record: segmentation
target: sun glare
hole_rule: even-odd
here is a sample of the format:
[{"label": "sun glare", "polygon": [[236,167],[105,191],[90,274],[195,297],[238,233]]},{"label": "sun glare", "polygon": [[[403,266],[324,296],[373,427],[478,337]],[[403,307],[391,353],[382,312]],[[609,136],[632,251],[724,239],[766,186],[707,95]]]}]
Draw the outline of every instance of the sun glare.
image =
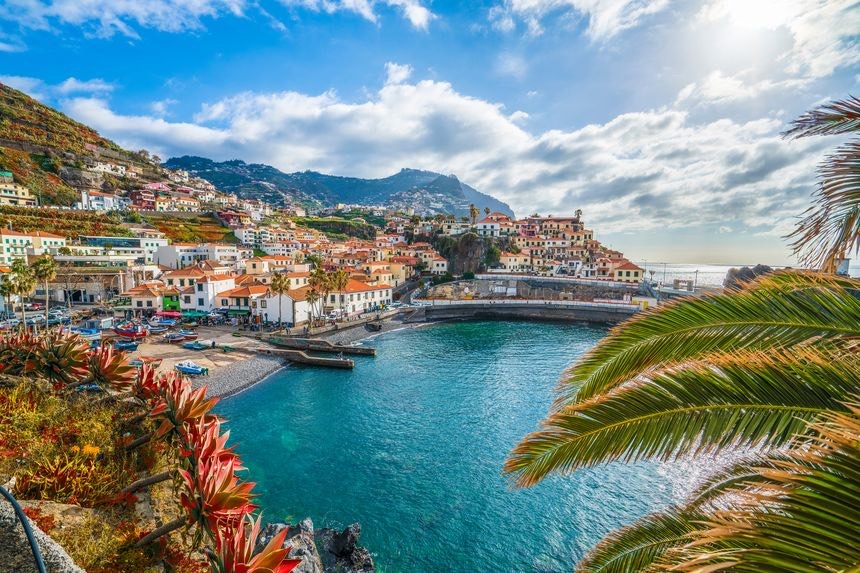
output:
[{"label": "sun glare", "polygon": [[735,25],[746,28],[756,28],[775,29],[790,21],[796,14],[798,6],[796,2],[788,0],[723,0],[721,10],[731,21]]}]

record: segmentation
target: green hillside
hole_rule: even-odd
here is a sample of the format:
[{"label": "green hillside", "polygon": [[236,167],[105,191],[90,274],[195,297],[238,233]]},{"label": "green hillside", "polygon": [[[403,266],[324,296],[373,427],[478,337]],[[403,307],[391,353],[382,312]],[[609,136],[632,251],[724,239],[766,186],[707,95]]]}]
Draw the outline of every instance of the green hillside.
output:
[{"label": "green hillside", "polygon": [[88,211],[76,211],[55,209],[44,207],[37,209],[22,207],[0,206],[0,224],[4,227],[10,226],[16,231],[23,232],[44,231],[65,237],[69,239],[76,239],[80,235],[94,235],[127,236],[131,234],[128,229],[123,226],[121,216]]}]

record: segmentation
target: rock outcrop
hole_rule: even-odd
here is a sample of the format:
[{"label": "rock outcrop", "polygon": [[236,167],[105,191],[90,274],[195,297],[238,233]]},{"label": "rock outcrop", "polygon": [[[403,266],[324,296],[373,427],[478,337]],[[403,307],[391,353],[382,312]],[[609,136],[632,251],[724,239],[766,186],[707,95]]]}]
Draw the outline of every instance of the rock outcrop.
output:
[{"label": "rock outcrop", "polygon": [[294,570],[298,573],[373,573],[376,567],[368,550],[358,545],[361,529],[360,524],[356,523],[339,532],[333,529],[323,528],[315,531],[311,520],[307,518],[294,527],[284,523],[271,523],[265,526],[258,540],[258,548],[264,547],[276,535],[286,528],[290,527],[283,546],[290,547],[289,557],[303,560],[301,564]]},{"label": "rock outcrop", "polygon": [[[3,498],[0,498],[0,572],[7,572],[25,573],[37,571],[33,555],[22,526],[17,517],[11,504]],[[30,523],[47,569],[52,573],[84,573],[60,545],[39,529],[31,520]]]}]

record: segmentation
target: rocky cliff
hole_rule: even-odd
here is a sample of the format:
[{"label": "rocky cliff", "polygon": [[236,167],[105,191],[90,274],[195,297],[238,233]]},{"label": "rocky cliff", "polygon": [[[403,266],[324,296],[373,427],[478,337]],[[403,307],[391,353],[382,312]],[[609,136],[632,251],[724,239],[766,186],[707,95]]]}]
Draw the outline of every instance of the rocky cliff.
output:
[{"label": "rocky cliff", "polygon": [[360,524],[356,523],[349,526],[342,531],[327,528],[315,529],[310,518],[306,518],[297,525],[293,526],[283,523],[270,523],[262,530],[257,547],[262,548],[276,535],[284,529],[290,527],[284,543],[285,548],[291,548],[289,557],[301,559],[302,563],[294,571],[298,573],[373,573],[376,567],[368,550],[358,545],[361,529]]}]

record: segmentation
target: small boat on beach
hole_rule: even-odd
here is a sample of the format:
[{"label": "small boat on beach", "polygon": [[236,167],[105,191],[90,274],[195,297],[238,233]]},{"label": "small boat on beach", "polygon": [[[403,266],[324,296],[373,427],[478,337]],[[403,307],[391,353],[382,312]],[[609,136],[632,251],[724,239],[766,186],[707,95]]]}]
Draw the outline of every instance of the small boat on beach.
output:
[{"label": "small boat on beach", "polygon": [[188,342],[181,344],[183,348],[189,349],[197,351],[203,350],[209,348],[210,346],[202,343],[198,341]]},{"label": "small boat on beach", "polygon": [[153,368],[158,368],[161,364],[163,360],[162,358],[149,356],[141,356],[136,359],[131,361],[130,363],[133,367],[140,368],[145,364],[149,365]]},{"label": "small boat on beach", "polygon": [[168,326],[156,326],[150,325],[148,328],[149,333],[152,334],[161,334],[165,333],[169,329]]},{"label": "small boat on beach", "polygon": [[124,338],[133,339],[141,339],[146,337],[149,333],[144,327],[130,323],[128,323],[123,325],[117,326],[113,329],[116,334]]},{"label": "small boat on beach", "polygon": [[100,341],[102,336],[101,330],[93,328],[87,328],[73,327],[69,329],[72,333],[76,334],[85,340],[94,341]]},{"label": "small boat on beach", "polygon": [[197,332],[182,329],[177,332],[184,337],[184,340],[191,341],[197,340],[198,336]]},{"label": "small boat on beach", "polygon": [[185,361],[183,362],[177,363],[174,367],[176,371],[178,371],[182,373],[196,376],[201,375],[208,375],[208,368],[201,366],[197,364],[192,361]]},{"label": "small boat on beach", "polygon": [[149,326],[162,327],[172,327],[176,325],[178,321],[176,319],[172,319],[159,317],[153,317],[149,322]]},{"label": "small boat on beach", "polygon": [[167,333],[162,337],[163,341],[169,343],[173,344],[182,342],[186,340],[185,336],[180,333],[177,332],[173,333]]},{"label": "small boat on beach", "polygon": [[114,343],[114,347],[116,350],[131,351],[135,351],[138,349],[139,343],[138,341],[130,340],[119,340]]}]

